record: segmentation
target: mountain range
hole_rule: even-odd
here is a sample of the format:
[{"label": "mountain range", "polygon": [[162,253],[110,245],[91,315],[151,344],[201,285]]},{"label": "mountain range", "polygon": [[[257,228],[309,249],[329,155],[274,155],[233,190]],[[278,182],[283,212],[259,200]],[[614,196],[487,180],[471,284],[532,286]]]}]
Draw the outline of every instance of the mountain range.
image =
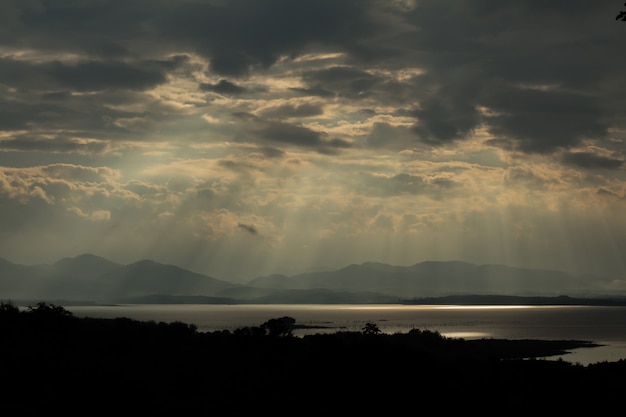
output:
[{"label": "mountain range", "polygon": [[371,262],[350,265],[336,270],[297,274],[291,276],[276,274],[257,277],[244,284],[232,282],[193,272],[177,266],[145,260],[123,265],[92,254],[85,254],[72,258],[64,258],[52,264],[36,265],[19,265],[0,258],[0,300],[18,303],[39,301],[67,303],[299,303],[415,303],[425,298],[432,302],[434,297],[484,296],[551,297],[565,296],[584,297],[607,296],[608,280],[590,276],[576,276],[561,271],[517,268],[501,265],[480,265],[457,261],[428,261],[409,266],[400,266]]}]

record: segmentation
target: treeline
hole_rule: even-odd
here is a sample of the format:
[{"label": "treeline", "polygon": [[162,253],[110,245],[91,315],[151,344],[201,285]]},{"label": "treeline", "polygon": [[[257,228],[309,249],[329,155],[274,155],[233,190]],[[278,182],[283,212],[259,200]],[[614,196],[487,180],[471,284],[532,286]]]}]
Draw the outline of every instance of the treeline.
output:
[{"label": "treeline", "polygon": [[561,353],[572,348],[594,346],[584,341],[482,340],[448,339],[436,332],[414,329],[406,333],[382,334],[375,323],[367,323],[360,332],[342,332],[294,337],[293,330],[297,325],[292,317],[279,317],[258,325],[230,331],[198,332],[195,325],[132,320],[124,317],[113,319],[77,318],[60,306],[41,303],[23,310],[3,302],[0,306],[0,327],[3,386],[1,404],[3,410],[26,413],[53,411],[94,415],[140,412],[144,415],[185,415],[193,412],[202,415],[247,415],[254,412],[275,415],[334,413],[388,413],[431,405],[440,407],[441,411],[461,411],[466,407],[514,407],[515,411],[532,411],[539,406],[561,412],[594,406],[594,411],[609,410],[621,401],[623,379],[626,374],[626,361],[606,362],[584,366],[560,360],[532,359]]}]

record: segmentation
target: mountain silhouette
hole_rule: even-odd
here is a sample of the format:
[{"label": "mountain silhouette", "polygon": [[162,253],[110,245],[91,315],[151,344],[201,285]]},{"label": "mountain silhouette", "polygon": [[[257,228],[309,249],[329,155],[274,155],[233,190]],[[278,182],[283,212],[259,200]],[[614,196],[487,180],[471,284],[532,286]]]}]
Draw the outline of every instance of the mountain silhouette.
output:
[{"label": "mountain silhouette", "polygon": [[162,264],[148,260],[143,260],[127,265],[122,265],[92,254],[83,254],[73,258],[64,258],[51,265],[25,266],[12,263],[8,261],[0,262],[0,298],[14,300],[61,300],[72,302],[88,300],[99,303],[119,302],[127,298],[160,294],[194,296],[218,296],[220,291],[237,287],[241,285],[192,272],[176,266]]},{"label": "mountain silhouette", "polygon": [[115,297],[134,297],[149,294],[190,295],[201,295],[210,296],[219,295],[221,291],[233,288],[239,287],[240,285],[192,272],[174,265],[165,265],[149,260],[142,260],[123,267],[112,269],[101,277],[110,284],[111,294]]},{"label": "mountain silhouette", "polygon": [[344,291],[359,291],[374,292],[389,296],[406,298],[460,294],[548,295],[553,296],[569,293],[580,295],[600,290],[589,281],[560,271],[516,268],[502,265],[478,265],[457,261],[426,261],[409,266],[397,266],[371,262],[349,265],[339,270],[298,274],[291,277],[276,275],[258,277],[248,282],[249,286],[289,290],[299,290],[323,288]]},{"label": "mountain silhouette", "polygon": [[565,295],[580,297],[607,295],[606,280],[575,276],[561,271],[517,268],[501,265],[479,265],[457,261],[427,261],[408,266],[397,266],[375,262],[348,265],[340,269],[297,274],[292,276],[277,274],[256,277],[245,284],[231,282],[191,271],[174,265],[163,264],[147,259],[123,265],[92,254],[83,254],[72,258],[64,258],[50,265],[22,266],[0,258],[0,299],[15,301],[52,301],[61,300],[65,303],[148,303],[152,302],[185,303],[382,303],[411,302],[419,298],[464,295],[540,296],[553,297]]},{"label": "mountain silhouette", "polygon": [[122,265],[92,254],[83,254],[73,258],[64,258],[53,264],[54,268],[59,272],[73,275],[77,275],[85,277],[89,276],[96,277],[102,274],[115,269],[121,267]]}]

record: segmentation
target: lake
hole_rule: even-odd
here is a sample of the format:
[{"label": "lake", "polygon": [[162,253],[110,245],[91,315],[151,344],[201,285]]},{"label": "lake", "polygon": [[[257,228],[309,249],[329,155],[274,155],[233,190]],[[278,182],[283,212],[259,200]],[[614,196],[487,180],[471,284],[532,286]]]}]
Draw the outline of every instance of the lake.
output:
[{"label": "lake", "polygon": [[110,318],[125,317],[139,321],[172,322],[177,321],[195,325],[200,332],[208,332],[258,326],[270,319],[285,316],[293,317],[298,325],[317,326],[321,328],[298,329],[293,333],[297,336],[315,333],[343,331],[360,331],[367,322],[375,323],[383,333],[404,333],[414,329],[437,331],[446,337],[470,339],[481,338],[579,340],[591,341],[605,346],[578,349],[558,357],[551,357],[585,365],[591,363],[626,359],[626,307],[588,306],[503,306],[381,305],[329,305],[325,304],[271,305],[149,304],[125,304],[102,306],[63,306],[78,317]]}]

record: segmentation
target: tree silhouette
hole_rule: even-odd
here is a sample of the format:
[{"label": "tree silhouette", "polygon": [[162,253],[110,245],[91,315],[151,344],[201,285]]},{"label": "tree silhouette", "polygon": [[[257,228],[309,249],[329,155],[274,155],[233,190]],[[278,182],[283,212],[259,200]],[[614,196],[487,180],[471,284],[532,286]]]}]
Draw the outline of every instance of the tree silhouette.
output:
[{"label": "tree silhouette", "polygon": [[30,306],[28,308],[29,312],[33,313],[35,315],[60,318],[63,317],[71,317],[74,315],[69,311],[64,308],[64,307],[53,304],[49,304],[44,302],[38,302],[36,307]]},{"label": "tree silhouette", "polygon": [[267,331],[268,336],[277,337],[288,337],[292,336],[293,327],[295,323],[295,319],[291,317],[286,316],[284,317],[271,319],[261,325],[261,329],[262,328]]},{"label": "tree silhouette", "polygon": [[19,313],[19,309],[11,302],[0,302],[0,312],[12,314],[17,314]]},{"label": "tree silhouette", "polygon": [[[617,16],[616,15],[616,20],[626,21],[626,10],[622,11],[621,10]],[[624,3],[624,6],[626,6],[626,3]]]},{"label": "tree silhouette", "polygon": [[363,334],[370,335],[376,335],[380,333],[381,331],[378,326],[375,323],[367,322],[362,329]]}]

